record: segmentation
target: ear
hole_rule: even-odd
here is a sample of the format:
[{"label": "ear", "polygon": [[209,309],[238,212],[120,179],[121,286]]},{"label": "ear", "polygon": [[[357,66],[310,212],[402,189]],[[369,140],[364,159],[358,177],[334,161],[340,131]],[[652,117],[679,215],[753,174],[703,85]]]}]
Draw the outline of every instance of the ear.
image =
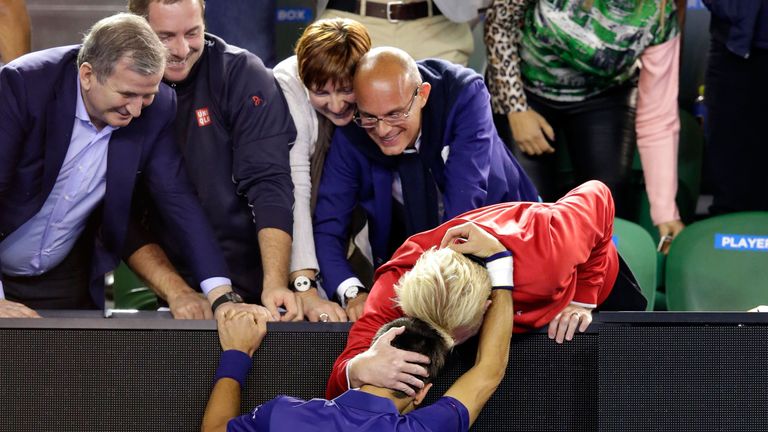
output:
[{"label": "ear", "polygon": [[431,388],[432,387],[432,383],[427,383],[422,389],[418,391],[414,397],[413,402],[414,406],[419,406],[422,402]]},{"label": "ear", "polygon": [[92,67],[88,62],[83,62],[80,66],[78,71],[81,87],[84,91],[88,91],[93,85],[96,79],[95,73]]},{"label": "ear", "polygon": [[427,82],[423,82],[421,85],[420,89],[419,94],[421,97],[421,107],[423,108],[425,105],[429,97],[431,90],[431,84]]},{"label": "ear", "polygon": [[492,303],[493,302],[489,299],[485,302],[483,314],[485,315],[485,314]]}]

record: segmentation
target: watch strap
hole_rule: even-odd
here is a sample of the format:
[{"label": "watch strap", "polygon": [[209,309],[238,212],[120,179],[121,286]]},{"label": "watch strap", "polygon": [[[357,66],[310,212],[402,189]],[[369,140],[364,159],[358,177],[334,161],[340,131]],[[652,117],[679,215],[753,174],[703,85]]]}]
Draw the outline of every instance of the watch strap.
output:
[{"label": "watch strap", "polygon": [[239,295],[238,296],[234,291],[230,291],[220,296],[213,302],[212,307],[212,312],[215,313],[216,309],[223,304],[228,302],[241,303],[243,302]]}]

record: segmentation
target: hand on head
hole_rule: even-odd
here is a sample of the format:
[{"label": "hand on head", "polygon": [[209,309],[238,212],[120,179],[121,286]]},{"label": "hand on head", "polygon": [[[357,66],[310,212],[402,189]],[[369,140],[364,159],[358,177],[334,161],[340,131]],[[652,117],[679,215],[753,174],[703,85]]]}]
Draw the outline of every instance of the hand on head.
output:
[{"label": "hand on head", "polygon": [[364,384],[401,391],[410,396],[415,396],[414,388],[422,388],[425,383],[415,376],[427,377],[429,372],[421,365],[430,363],[429,357],[422,354],[398,349],[391,346],[392,340],[404,331],[406,327],[393,327],[378,338],[369,349],[350,360],[349,367],[350,387],[356,388]]},{"label": "hand on head", "polygon": [[448,247],[459,253],[474,255],[481,258],[486,258],[496,253],[506,250],[502,243],[492,235],[471,221],[463,224],[452,227],[447,230],[440,244],[441,248]]}]

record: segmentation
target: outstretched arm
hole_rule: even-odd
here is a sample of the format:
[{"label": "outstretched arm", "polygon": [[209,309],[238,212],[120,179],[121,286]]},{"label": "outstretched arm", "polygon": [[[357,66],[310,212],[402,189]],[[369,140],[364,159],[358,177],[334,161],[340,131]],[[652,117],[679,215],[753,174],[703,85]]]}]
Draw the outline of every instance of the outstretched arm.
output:
[{"label": "outstretched arm", "polygon": [[223,352],[215,378],[216,382],[210,396],[204,415],[201,430],[205,432],[212,431],[225,431],[227,423],[239,414],[241,388],[252,363],[251,357],[262,341],[266,333],[266,315],[259,315],[255,316],[246,312],[233,312],[224,314],[218,320],[219,337]]},{"label": "outstretched arm", "polygon": [[502,289],[495,289],[491,295],[491,305],[486,315],[481,332],[475,365],[458,379],[449,389],[445,395],[458,400],[467,408],[470,418],[470,425],[474,423],[482,409],[503,379],[508,362],[513,323],[513,302],[510,290]]},{"label": "outstretched arm", "polygon": [[493,287],[491,295],[491,305],[486,315],[481,332],[475,365],[455,382],[445,394],[461,402],[468,409],[470,426],[475,421],[480,412],[503,378],[507,367],[513,326],[512,273],[513,259],[497,239],[473,223],[469,222],[448,229],[442,240],[441,247],[450,247],[458,252],[477,256],[486,260]]},{"label": "outstretched arm", "polygon": [[191,288],[178,273],[160,246],[155,243],[148,243],[137,250],[127,258],[128,265],[133,270],[143,279],[156,294],[168,302],[173,317],[177,319],[213,319],[211,306],[207,300]]}]

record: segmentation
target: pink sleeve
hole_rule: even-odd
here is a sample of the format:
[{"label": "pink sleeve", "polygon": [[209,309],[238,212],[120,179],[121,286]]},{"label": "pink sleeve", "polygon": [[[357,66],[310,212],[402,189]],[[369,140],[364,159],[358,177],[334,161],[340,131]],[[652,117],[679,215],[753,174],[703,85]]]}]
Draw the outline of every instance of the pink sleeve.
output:
[{"label": "pink sleeve", "polygon": [[642,163],[653,223],[658,224],[680,219],[675,200],[677,189],[677,167],[679,132],[680,126],[677,103],[679,76],[680,35],[664,43],[649,47],[643,52],[640,59],[642,64],[639,78],[636,117],[637,144]]}]

